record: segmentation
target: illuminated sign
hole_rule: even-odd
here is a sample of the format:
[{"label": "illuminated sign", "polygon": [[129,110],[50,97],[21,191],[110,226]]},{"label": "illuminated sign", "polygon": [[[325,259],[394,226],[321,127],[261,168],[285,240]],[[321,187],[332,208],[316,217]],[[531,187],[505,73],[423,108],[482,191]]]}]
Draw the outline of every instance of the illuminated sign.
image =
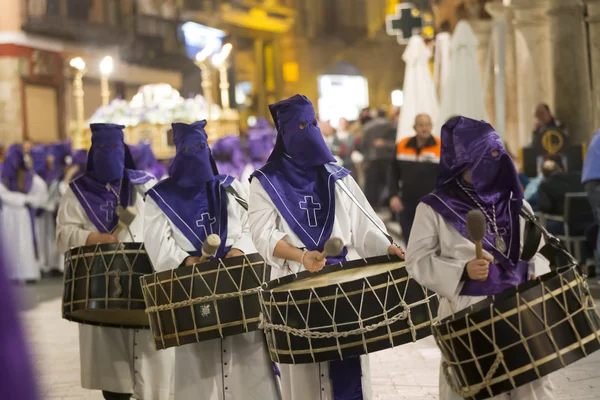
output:
[{"label": "illuminated sign", "polygon": [[197,53],[210,46],[216,52],[220,51],[223,39],[227,35],[224,31],[206,26],[195,22],[185,22],[180,27],[185,43],[187,56],[192,59],[195,59]]}]

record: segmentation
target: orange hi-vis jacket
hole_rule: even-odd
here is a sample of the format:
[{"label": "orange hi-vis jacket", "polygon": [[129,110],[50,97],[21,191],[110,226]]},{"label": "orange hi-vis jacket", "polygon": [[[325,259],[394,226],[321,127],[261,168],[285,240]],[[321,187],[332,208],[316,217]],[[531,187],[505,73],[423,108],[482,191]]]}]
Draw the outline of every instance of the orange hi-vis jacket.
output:
[{"label": "orange hi-vis jacket", "polygon": [[398,143],[397,148],[396,159],[393,164],[390,175],[390,190],[392,196],[398,195],[406,205],[416,206],[421,198],[435,189],[436,182],[441,149],[441,143],[440,138],[430,137],[425,146],[418,148],[416,137],[413,136],[402,140]]},{"label": "orange hi-vis jacket", "polygon": [[427,162],[439,163],[440,157],[441,145],[440,140],[435,138],[432,135],[425,146],[419,149],[417,146],[417,142],[416,137],[412,137],[406,138],[399,142],[397,146],[396,159],[400,161]]}]

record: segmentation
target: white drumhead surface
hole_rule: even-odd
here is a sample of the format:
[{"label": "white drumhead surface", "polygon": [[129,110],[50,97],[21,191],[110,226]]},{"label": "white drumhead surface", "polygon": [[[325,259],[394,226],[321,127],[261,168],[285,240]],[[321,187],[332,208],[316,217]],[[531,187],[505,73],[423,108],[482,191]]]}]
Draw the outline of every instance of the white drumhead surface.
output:
[{"label": "white drumhead surface", "polygon": [[370,277],[404,267],[404,262],[389,262],[387,263],[378,264],[345,270],[341,270],[312,277],[288,283],[273,289],[272,292],[278,292],[292,290],[303,290],[312,288],[316,288],[339,284]]}]

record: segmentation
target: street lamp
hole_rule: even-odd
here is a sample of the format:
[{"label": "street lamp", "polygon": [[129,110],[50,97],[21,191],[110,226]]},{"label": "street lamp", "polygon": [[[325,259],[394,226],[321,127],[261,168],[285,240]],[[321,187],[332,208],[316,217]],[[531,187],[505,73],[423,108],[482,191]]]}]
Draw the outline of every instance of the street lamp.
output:
[{"label": "street lamp", "polygon": [[87,147],[84,139],[84,126],[85,122],[84,117],[84,97],[83,84],[82,80],[85,73],[85,62],[80,56],[75,58],[71,59],[69,64],[75,71],[73,79],[73,93],[76,110],[76,130],[74,134],[73,145],[73,149],[82,149]]},{"label": "street lamp", "polygon": [[109,105],[110,98],[109,77],[113,71],[113,60],[111,56],[105,56],[102,60],[99,65],[101,77],[101,91],[102,105],[105,106]]},{"label": "street lamp", "polygon": [[211,119],[211,110],[213,102],[212,97],[212,78],[210,68],[210,66],[207,61],[210,56],[214,51],[214,48],[212,44],[209,44],[201,51],[197,53],[195,61],[196,66],[200,68],[201,72],[202,85],[203,94],[207,103],[208,108],[207,113],[207,120],[210,121]]},{"label": "street lamp", "polygon": [[229,43],[224,45],[219,53],[213,56],[212,61],[213,65],[219,69],[220,77],[220,82],[219,86],[221,91],[221,99],[222,103],[223,111],[226,115],[230,111],[229,90],[229,86],[227,71],[227,65],[226,61],[230,54],[233,46]]}]

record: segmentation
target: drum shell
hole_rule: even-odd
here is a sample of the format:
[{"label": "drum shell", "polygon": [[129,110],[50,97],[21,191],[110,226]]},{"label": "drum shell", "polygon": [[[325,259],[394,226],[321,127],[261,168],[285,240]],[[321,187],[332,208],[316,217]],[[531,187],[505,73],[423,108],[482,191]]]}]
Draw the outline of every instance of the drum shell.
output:
[{"label": "drum shell", "polygon": [[145,306],[139,279],[142,276],[153,272],[152,264],[145,250],[143,243],[120,243],[92,245],[74,248],[65,253],[64,292],[63,290],[62,313],[64,319],[84,324],[131,329],[148,328],[149,324],[148,319],[144,312]]},{"label": "drum shell", "polygon": [[[485,399],[508,391],[534,381],[576,361],[600,349],[600,318],[587,287],[587,283],[576,266],[547,274],[534,281],[530,281],[474,305],[442,321],[433,327],[433,334],[442,351],[443,358],[450,363],[453,374],[462,388],[478,386],[481,390],[467,399]],[[498,357],[494,344],[503,355],[489,383],[485,384],[485,377]]]},{"label": "drum shell", "polygon": [[[269,323],[299,329],[306,329],[304,320],[307,315],[311,331],[326,333],[334,333],[332,315],[338,332],[353,330],[364,326],[377,324],[402,312],[401,299],[410,306],[411,320],[415,328],[415,338],[406,320],[399,320],[390,324],[362,334],[336,338],[308,338],[296,336],[274,329],[264,329],[272,360],[279,363],[296,364],[322,362],[354,357],[408,343],[429,336],[431,332],[430,326],[437,316],[438,301],[437,296],[420,285],[409,276],[400,259],[396,257],[384,256],[357,260],[328,266],[313,275],[307,271],[294,275],[290,275],[268,283],[261,294],[261,304],[265,320]],[[387,272],[335,285],[325,286],[309,289],[293,290],[277,292],[273,290],[280,286],[294,281],[338,271],[356,269],[389,262],[399,263],[399,267]],[[396,282],[395,286],[390,282]]]},{"label": "drum shell", "polygon": [[[157,350],[210,340],[254,331],[258,329],[260,307],[257,293],[205,301],[196,304],[182,305],[175,304],[214,295],[229,294],[259,288],[270,276],[270,268],[258,253],[243,256],[210,261],[192,266],[186,266],[145,276],[141,280],[152,332]],[[165,310],[152,310],[162,305],[173,309]]]}]

